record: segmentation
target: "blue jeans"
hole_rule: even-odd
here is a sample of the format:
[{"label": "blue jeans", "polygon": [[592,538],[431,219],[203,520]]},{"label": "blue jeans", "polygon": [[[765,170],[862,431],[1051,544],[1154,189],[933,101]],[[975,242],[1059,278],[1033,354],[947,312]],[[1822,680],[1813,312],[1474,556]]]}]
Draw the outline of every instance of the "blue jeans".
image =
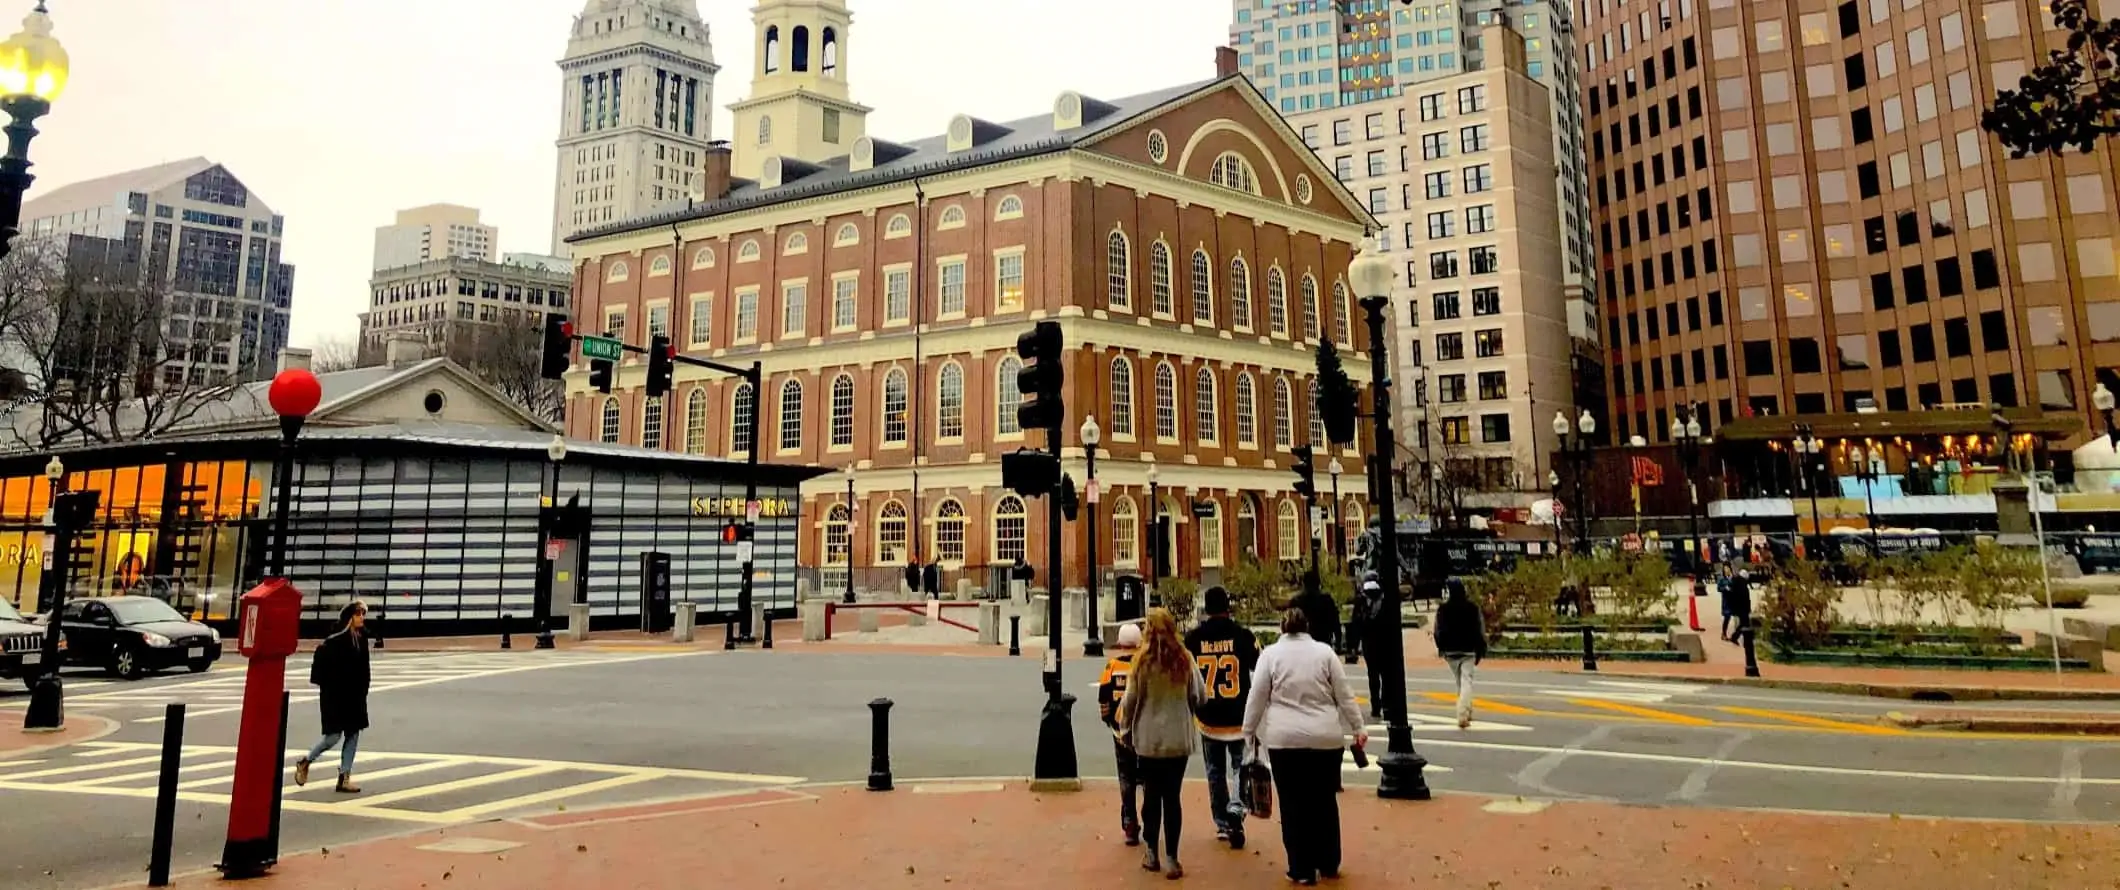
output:
[{"label": "blue jeans", "polygon": [[356,731],[344,733],[333,733],[323,736],[309,751],[304,759],[312,762],[336,745],[340,747],[340,762],[339,771],[343,774],[351,774],[357,750],[360,733]]},{"label": "blue jeans", "polygon": [[1203,756],[1210,793],[1211,811],[1218,829],[1227,832],[1242,832],[1246,812],[1242,806],[1237,784],[1240,780],[1240,770],[1244,757],[1244,743],[1240,740],[1224,741],[1202,736]]}]

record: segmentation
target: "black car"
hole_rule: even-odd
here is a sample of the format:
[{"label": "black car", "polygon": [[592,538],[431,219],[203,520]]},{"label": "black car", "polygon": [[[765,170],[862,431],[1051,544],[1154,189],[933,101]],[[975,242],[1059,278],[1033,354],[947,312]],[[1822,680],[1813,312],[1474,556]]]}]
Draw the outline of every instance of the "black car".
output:
[{"label": "black car", "polygon": [[13,605],[5,600],[0,600],[0,677],[22,679],[26,684],[40,674],[42,651],[46,632],[43,627],[29,623]]},{"label": "black car", "polygon": [[146,596],[115,596],[67,600],[63,610],[60,625],[67,644],[66,663],[101,666],[117,677],[134,680],[148,672],[183,666],[194,672],[205,672],[221,655],[222,647],[218,633],[204,624],[190,621],[164,601]]}]

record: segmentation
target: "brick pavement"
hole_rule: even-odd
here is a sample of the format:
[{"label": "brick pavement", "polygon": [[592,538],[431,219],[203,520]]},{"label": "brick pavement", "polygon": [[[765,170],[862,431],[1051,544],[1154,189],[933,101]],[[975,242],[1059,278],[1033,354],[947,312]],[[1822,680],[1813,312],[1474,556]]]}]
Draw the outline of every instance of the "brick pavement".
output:
[{"label": "brick pavement", "polygon": [[[708,887],[864,888],[1106,888],[1172,886],[1138,868],[1138,851],[1119,845],[1111,784],[1095,781],[1081,794],[1032,795],[1018,782],[904,783],[887,795],[844,786],[746,791],[723,797],[475,824],[324,850],[291,851],[271,876],[247,883],[261,890],[412,890],[418,888],[628,887],[637,890]],[[1672,890],[1741,887],[1838,888],[2037,887],[2058,890],[2120,887],[2120,826],[1976,822],[1649,807],[1451,795],[1420,803],[1384,801],[1352,789],[1341,798],[1345,847],[1344,878],[1327,886]],[[1242,890],[1286,887],[1277,829],[1255,823],[1249,850],[1231,853],[1213,840],[1204,817],[1206,789],[1196,781],[1187,788],[1186,884]],[[176,886],[197,890],[219,883],[211,873],[181,876]]]},{"label": "brick pavement", "polygon": [[0,718],[13,725],[0,726],[0,760],[11,760],[35,754],[44,750],[93,740],[109,734],[117,729],[118,724],[106,718],[91,714],[73,713],[67,715],[62,729],[57,732],[29,732],[21,729],[22,711],[10,710],[0,711]]}]

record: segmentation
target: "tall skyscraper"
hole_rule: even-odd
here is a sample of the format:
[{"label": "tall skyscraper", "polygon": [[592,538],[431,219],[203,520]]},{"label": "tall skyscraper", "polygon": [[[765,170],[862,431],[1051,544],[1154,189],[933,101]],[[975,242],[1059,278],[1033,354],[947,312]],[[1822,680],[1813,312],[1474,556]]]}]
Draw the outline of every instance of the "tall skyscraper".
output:
[{"label": "tall skyscraper", "polygon": [[575,22],[561,67],[563,88],[555,198],[553,253],[566,256],[565,238],[579,231],[682,206],[699,190],[702,152],[710,142],[714,75],[720,69],[713,61],[708,29],[693,0],[590,0]]},{"label": "tall skyscraper", "polygon": [[372,269],[377,271],[421,264],[432,260],[458,257],[487,262],[493,262],[497,239],[497,228],[483,224],[478,209],[446,204],[436,204],[399,211],[394,224],[377,228]]},{"label": "tall skyscraper", "polygon": [[224,167],[204,158],[193,158],[63,186],[43,194],[22,208],[28,238],[41,239],[83,235],[115,241],[152,281],[163,282],[170,294],[171,360],[161,364],[166,383],[206,384],[229,378],[258,380],[275,372],[279,352],[287,343],[294,266],[280,262],[284,220]]}]

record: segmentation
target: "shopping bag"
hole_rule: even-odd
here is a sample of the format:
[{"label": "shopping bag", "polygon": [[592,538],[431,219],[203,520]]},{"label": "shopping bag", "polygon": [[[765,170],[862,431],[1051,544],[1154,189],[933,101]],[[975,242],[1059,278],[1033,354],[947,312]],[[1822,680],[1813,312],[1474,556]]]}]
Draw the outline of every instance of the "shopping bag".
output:
[{"label": "shopping bag", "polygon": [[1240,801],[1252,817],[1264,819],[1272,817],[1274,797],[1271,772],[1267,765],[1254,754],[1240,768]]}]

